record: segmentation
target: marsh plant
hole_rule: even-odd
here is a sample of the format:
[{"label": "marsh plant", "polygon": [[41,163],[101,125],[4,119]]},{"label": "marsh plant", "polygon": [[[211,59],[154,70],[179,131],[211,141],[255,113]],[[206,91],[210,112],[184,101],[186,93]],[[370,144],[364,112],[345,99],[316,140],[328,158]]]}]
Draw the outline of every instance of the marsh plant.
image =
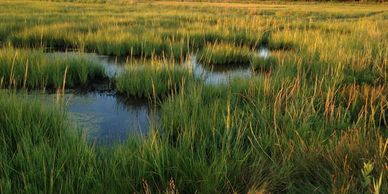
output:
[{"label": "marsh plant", "polygon": [[127,69],[124,73],[117,77],[116,82],[117,92],[128,97],[147,98],[161,98],[176,94],[181,90],[183,90],[187,84],[192,84],[194,78],[192,74],[186,69],[171,66],[167,66],[155,67],[150,66],[136,67],[131,67]]},{"label": "marsh plant", "polygon": [[9,48],[4,48],[0,50],[0,78],[2,78],[2,87],[33,89],[56,89],[62,87],[65,83],[67,88],[80,88],[85,87],[95,81],[105,79],[105,70],[101,65],[81,56],[81,55],[69,57],[56,56],[54,55],[49,56],[41,50],[29,50]]}]

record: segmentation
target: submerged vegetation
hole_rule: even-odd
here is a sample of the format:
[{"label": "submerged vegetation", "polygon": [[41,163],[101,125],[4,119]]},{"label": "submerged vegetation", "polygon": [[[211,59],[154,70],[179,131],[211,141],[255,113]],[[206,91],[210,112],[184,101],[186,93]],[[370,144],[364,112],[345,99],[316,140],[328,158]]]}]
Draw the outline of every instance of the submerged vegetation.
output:
[{"label": "submerged vegetation", "polygon": [[[45,2],[45,6],[35,1],[0,1],[0,89],[0,142],[0,193],[112,193],[133,192],[156,193],[388,193],[388,28],[388,6],[369,4],[364,5],[311,3],[253,3],[249,4],[235,3],[157,2],[137,3],[108,1],[107,5],[85,0],[91,4],[64,2]],[[161,116],[159,125],[151,125],[148,134],[144,138],[130,137],[124,143],[111,147],[99,147],[88,144],[79,128],[69,120],[65,109],[48,106],[40,101],[28,98],[19,89],[53,89],[84,88],[106,79],[113,83],[115,92],[127,98],[146,98],[156,100]],[[186,64],[194,55],[205,67],[243,66],[254,69],[250,79],[242,77],[233,79],[226,84],[209,85],[197,78]],[[83,56],[84,52],[126,57],[127,61],[122,74],[108,78],[102,65]],[[57,50],[77,49],[81,54],[66,56],[44,52],[48,49]],[[262,46],[271,50],[270,56],[259,56],[258,51]]]}]

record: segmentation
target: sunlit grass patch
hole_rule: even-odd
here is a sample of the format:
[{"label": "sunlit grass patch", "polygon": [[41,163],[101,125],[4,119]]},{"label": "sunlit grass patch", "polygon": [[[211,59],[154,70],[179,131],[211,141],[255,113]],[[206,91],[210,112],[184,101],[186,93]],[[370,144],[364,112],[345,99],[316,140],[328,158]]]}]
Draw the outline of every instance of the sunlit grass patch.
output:
[{"label": "sunlit grass patch", "polygon": [[252,52],[249,48],[242,46],[243,47],[238,47],[230,44],[220,43],[217,43],[213,44],[207,44],[201,52],[200,50],[199,57],[199,61],[207,65],[217,65],[215,66],[222,65],[249,65],[250,60],[252,56]]},{"label": "sunlit grass patch", "polygon": [[145,66],[143,67],[132,67],[128,68],[125,72],[116,79],[116,86],[119,93],[128,97],[148,98],[152,97],[159,98],[165,97],[169,95],[178,93],[181,90],[188,84],[194,80],[193,76],[188,70],[177,67],[165,67]]}]

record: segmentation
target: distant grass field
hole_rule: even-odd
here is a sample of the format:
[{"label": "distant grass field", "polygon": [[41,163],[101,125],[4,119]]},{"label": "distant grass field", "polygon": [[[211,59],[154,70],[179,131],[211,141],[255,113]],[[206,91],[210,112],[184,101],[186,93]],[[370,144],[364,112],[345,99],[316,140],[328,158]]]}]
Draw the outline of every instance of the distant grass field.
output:
[{"label": "distant grass field", "polygon": [[[388,4],[280,2],[222,3],[153,1],[147,2],[122,1],[86,2],[0,1],[0,89],[0,142],[0,193],[241,193],[388,193]],[[102,148],[87,144],[62,109],[49,107],[41,102],[27,98],[19,89],[46,89],[83,88],[106,77],[100,64],[79,56],[67,58],[49,57],[43,52],[48,49],[61,51],[73,49],[107,55],[128,57],[131,62],[125,72],[112,80],[116,92],[125,97],[149,98],[157,101],[161,116],[160,126],[153,126],[145,139],[130,138],[124,143],[111,148]],[[206,66],[241,66],[252,67],[254,75],[251,79],[237,78],[224,85],[208,85],[194,78],[191,70],[179,68],[193,54]],[[270,48],[271,54],[268,58],[257,56],[260,48]],[[134,68],[133,63],[141,63],[143,68]]]}]

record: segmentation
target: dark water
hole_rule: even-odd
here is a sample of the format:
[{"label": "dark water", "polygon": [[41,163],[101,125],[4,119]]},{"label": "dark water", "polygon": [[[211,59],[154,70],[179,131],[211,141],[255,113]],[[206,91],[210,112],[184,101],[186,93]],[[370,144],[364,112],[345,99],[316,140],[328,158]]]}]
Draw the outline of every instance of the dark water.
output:
[{"label": "dark water", "polygon": [[124,100],[113,94],[105,93],[89,93],[85,94],[67,94],[63,95],[49,94],[40,94],[36,96],[44,101],[62,106],[67,110],[70,121],[77,127],[82,129],[89,142],[98,144],[109,145],[124,141],[130,136],[145,136],[149,130],[150,127],[157,124],[159,119],[159,116],[157,111],[149,106],[148,101],[131,99]]}]

